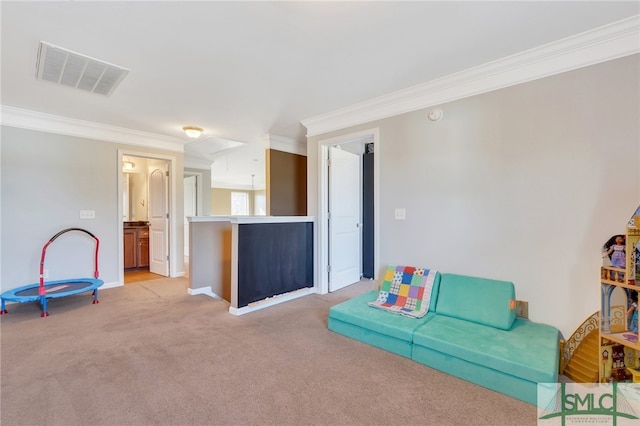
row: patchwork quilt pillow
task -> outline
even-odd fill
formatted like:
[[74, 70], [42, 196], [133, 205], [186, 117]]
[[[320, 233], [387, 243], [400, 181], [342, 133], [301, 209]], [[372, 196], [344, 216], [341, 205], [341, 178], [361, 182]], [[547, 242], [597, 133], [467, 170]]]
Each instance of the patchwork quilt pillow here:
[[418, 267], [390, 265], [387, 269], [376, 301], [370, 302], [369, 305], [373, 307], [387, 310], [391, 312], [417, 318], [423, 317], [428, 312], [432, 290], [437, 271]]

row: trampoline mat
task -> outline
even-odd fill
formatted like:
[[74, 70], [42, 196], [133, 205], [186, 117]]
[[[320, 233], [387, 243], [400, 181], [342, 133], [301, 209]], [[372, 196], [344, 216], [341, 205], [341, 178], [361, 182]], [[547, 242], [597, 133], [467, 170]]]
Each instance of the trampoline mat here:
[[[46, 295], [55, 295], [61, 293], [66, 293], [72, 291], [79, 291], [84, 288], [88, 290], [93, 289], [88, 287], [91, 287], [94, 283], [89, 281], [80, 281], [76, 282], [61, 282], [53, 283], [49, 285], [45, 285], [45, 291]], [[15, 292], [15, 296], [20, 297], [39, 296], [39, 287], [37, 286], [30, 288]]]

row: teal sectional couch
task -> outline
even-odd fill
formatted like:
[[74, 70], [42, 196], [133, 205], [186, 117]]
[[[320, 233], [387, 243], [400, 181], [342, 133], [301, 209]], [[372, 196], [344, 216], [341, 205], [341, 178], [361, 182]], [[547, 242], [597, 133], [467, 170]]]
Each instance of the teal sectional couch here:
[[335, 332], [405, 357], [479, 385], [535, 405], [537, 398], [537, 383], [554, 383], [558, 382], [559, 346], [559, 334], [556, 328], [517, 317], [515, 313], [515, 289], [513, 283], [454, 274], [442, 273], [437, 276], [433, 286], [428, 314], [421, 318], [411, 318], [371, 307], [367, 304], [376, 299], [378, 292], [372, 291], [333, 306], [329, 309], [328, 328]]

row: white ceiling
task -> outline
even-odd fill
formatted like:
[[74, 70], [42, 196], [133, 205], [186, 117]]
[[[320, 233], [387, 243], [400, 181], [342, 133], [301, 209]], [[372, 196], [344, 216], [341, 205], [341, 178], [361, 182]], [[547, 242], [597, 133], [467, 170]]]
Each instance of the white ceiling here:
[[[305, 130], [300, 121], [458, 72], [640, 13], [640, 2], [551, 1], [445, 2], [173, 2], [169, 1], [89, 2], [13, 2], [1, 1], [2, 105], [142, 132], [183, 143], [189, 142], [180, 129], [187, 124], [205, 128], [204, 136], [219, 146], [224, 139], [243, 143], [212, 156], [214, 184], [222, 186], [250, 185], [252, 173], [256, 175], [256, 184], [263, 183], [265, 134], [291, 141], [305, 142]], [[42, 41], [130, 69], [129, 73], [109, 97], [36, 79], [35, 73], [38, 45]]]

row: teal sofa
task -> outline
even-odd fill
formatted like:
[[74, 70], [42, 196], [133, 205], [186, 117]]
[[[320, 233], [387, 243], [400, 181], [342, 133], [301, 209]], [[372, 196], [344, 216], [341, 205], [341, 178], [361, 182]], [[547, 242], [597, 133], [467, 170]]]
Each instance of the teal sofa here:
[[367, 304], [376, 299], [378, 292], [372, 291], [333, 306], [329, 309], [328, 328], [335, 332], [413, 360], [417, 362], [479, 385], [535, 405], [537, 400], [537, 383], [557, 383], [559, 356], [559, 334], [556, 328], [517, 317], [515, 311], [515, 289], [513, 283], [509, 282], [444, 273], [437, 275], [433, 285], [428, 314], [421, 318], [410, 318], [372, 307]]

